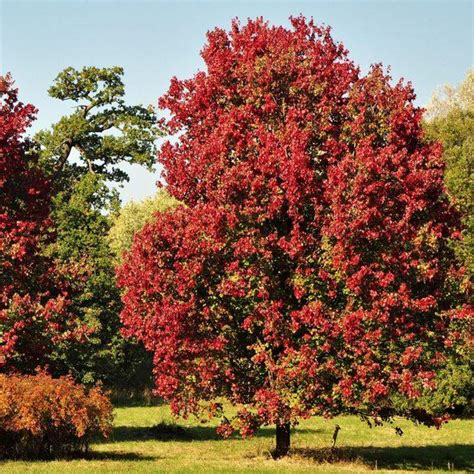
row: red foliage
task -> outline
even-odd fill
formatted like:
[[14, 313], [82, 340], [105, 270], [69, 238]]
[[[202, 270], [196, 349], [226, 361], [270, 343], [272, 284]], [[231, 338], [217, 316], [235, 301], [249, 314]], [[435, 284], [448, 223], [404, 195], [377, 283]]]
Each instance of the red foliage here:
[[[229, 33], [219, 29], [210, 32], [202, 55], [208, 69], [185, 81], [173, 79], [169, 90], [159, 104], [170, 111], [169, 130], [177, 135], [175, 141], [164, 143], [159, 156], [169, 191], [187, 206], [158, 216], [138, 236], [118, 275], [124, 290], [122, 318], [127, 335], [139, 337], [153, 354], [157, 392], [170, 401], [175, 413], [198, 413], [202, 402], [222, 396], [243, 407], [234, 422], [246, 435], [262, 424], [282, 424], [315, 414], [331, 415], [349, 411], [387, 419], [393, 412], [389, 397], [396, 392], [415, 398], [421, 386], [432, 386], [433, 373], [449, 343], [449, 319], [463, 313], [457, 310], [462, 273], [456, 266], [447, 240], [458, 236], [458, 217], [447, 201], [443, 185], [443, 165], [439, 145], [424, 143], [421, 127], [421, 110], [413, 106], [414, 94], [410, 84], [392, 83], [379, 64], [362, 76], [342, 45], [333, 41], [328, 28], [321, 28], [301, 17], [292, 19], [293, 30], [270, 26], [260, 19], [241, 27], [235, 20]], [[405, 414], [428, 423], [426, 415], [413, 412]], [[226, 421], [220, 431], [230, 434], [230, 424]]]
[[23, 136], [34, 118], [36, 111], [32, 105], [25, 105], [19, 101], [10, 76], [0, 77], [0, 370], [33, 371], [37, 365], [45, 365], [49, 354], [56, 343], [78, 337], [78, 330], [67, 311], [68, 299], [66, 279], [50, 260], [41, 255], [41, 246], [51, 238], [49, 217], [50, 186], [37, 164], [37, 156], [31, 143]]

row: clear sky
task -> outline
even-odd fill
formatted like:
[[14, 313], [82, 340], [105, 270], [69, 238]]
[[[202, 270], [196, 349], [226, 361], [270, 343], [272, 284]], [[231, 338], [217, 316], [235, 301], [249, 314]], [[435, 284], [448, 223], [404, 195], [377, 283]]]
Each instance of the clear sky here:
[[[333, 36], [349, 49], [352, 59], [366, 70], [371, 63], [379, 62], [391, 66], [394, 79], [402, 77], [413, 82], [419, 105], [427, 104], [434, 88], [446, 83], [460, 83], [472, 63], [473, 42], [473, 3], [469, 1], [450, 0], [440, 1], [256, 1], [121, 1], [113, 0], [77, 1], [69, 0], [43, 1], [0, 0], [0, 73], [11, 72], [20, 90], [22, 100], [39, 107], [39, 115], [34, 130], [46, 127], [71, 110], [71, 105], [49, 98], [46, 91], [59, 71], [68, 66], [80, 68], [86, 65], [105, 66], [122, 65], [125, 69], [127, 100], [131, 103], [155, 104], [159, 96], [166, 91], [171, 77], [187, 78], [204, 66], [198, 53], [204, 44], [206, 31], [217, 26], [229, 27], [232, 18], [238, 17], [243, 21], [249, 17], [262, 16], [274, 24], [288, 25], [288, 16], [302, 14], [333, 27]], [[156, 176], [134, 165], [129, 170], [131, 179], [121, 192], [122, 200], [137, 199], [154, 193]]]

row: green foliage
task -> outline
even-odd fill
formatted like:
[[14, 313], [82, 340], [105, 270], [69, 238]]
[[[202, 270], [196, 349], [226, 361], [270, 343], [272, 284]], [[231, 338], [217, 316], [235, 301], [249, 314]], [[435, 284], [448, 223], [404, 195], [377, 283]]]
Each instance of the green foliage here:
[[72, 372], [75, 379], [85, 383], [92, 383], [98, 380], [105, 382], [108, 386], [123, 386], [129, 384], [146, 385], [151, 373], [151, 362], [142, 347], [132, 342], [126, 342], [120, 334], [120, 323], [118, 315], [121, 309], [120, 295], [115, 283], [115, 275], [111, 250], [105, 237], [110, 229], [110, 218], [103, 212], [118, 207], [117, 195], [110, 191], [99, 176], [89, 173], [76, 182], [72, 189], [59, 193], [54, 200], [53, 213], [57, 237], [55, 243], [48, 247], [47, 252], [57, 260], [67, 263], [80, 263], [87, 275], [81, 292], [73, 301], [73, 311], [86, 326], [92, 330], [85, 343], [78, 347], [60, 347], [55, 356], [56, 365], [63, 368], [60, 373]]
[[438, 390], [433, 394], [426, 394], [421, 398], [421, 403], [431, 411], [440, 413], [445, 407], [449, 407], [449, 411], [454, 415], [468, 415], [472, 410], [471, 404], [474, 392], [474, 382], [472, 368], [468, 363], [461, 364], [451, 361], [438, 375]]
[[472, 415], [472, 404], [474, 388], [472, 367], [467, 359], [461, 359], [456, 361], [452, 360], [448, 362], [444, 368], [437, 373], [436, 377], [437, 387], [435, 391], [429, 390], [425, 390], [420, 398], [416, 400], [412, 400], [400, 397], [394, 399], [393, 402], [401, 412], [415, 409], [422, 409], [435, 416], [439, 416], [447, 413], [454, 417], [459, 416], [468, 416]]
[[427, 110], [427, 120], [424, 124], [428, 139], [440, 141], [443, 146], [446, 163], [445, 181], [449, 193], [463, 215], [464, 230], [462, 242], [456, 244], [457, 255], [465, 265], [470, 275], [474, 275], [474, 143], [474, 70], [470, 70], [465, 80], [456, 88], [447, 85], [442, 92], [435, 94]]
[[[37, 134], [36, 139], [41, 144], [43, 164], [56, 179], [72, 180], [88, 172], [100, 174], [106, 179], [116, 182], [128, 181], [128, 176], [119, 166], [125, 162], [143, 164], [151, 169], [156, 151], [155, 142], [160, 133], [157, 117], [153, 108], [140, 105], [128, 106], [124, 100], [125, 90], [122, 78], [124, 70], [120, 67], [104, 68], [86, 67], [79, 71], [70, 66], [59, 74], [49, 92], [50, 96], [62, 100], [75, 102], [77, 106], [73, 113], [63, 117], [48, 130], [43, 130]], [[77, 151], [78, 161], [73, 163], [68, 161], [73, 150]]]
[[146, 222], [150, 220], [156, 212], [163, 212], [177, 206], [179, 202], [165, 191], [161, 189], [156, 195], [137, 202], [132, 201], [123, 206], [119, 213], [114, 216], [109, 234], [110, 247], [119, 261], [124, 251], [130, 249], [133, 239], [135, 233], [143, 228]]
[[[471, 69], [463, 82], [456, 87], [448, 85], [433, 94], [431, 102], [428, 106], [424, 126], [428, 139], [441, 142], [446, 163], [445, 182], [449, 195], [462, 214], [464, 228], [462, 241], [454, 243], [457, 256], [464, 264], [469, 278], [474, 275], [474, 141], [474, 69]], [[439, 413], [446, 409], [455, 414], [466, 414], [471, 410], [474, 391], [472, 363], [472, 355], [466, 343], [458, 349], [458, 358], [447, 362], [446, 367], [437, 374], [437, 389], [435, 393], [427, 391], [415, 405], [425, 408], [432, 413]], [[399, 402], [406, 404], [407, 400]]]
[[121, 335], [119, 315], [121, 308], [120, 296], [115, 283], [114, 256], [107, 239], [110, 228], [110, 216], [116, 213], [120, 206], [117, 192], [110, 189], [106, 183], [120, 183], [129, 179], [121, 167], [124, 163], [136, 163], [152, 168], [155, 152], [155, 142], [160, 133], [154, 109], [138, 105], [126, 105], [124, 98], [123, 69], [119, 67], [107, 68], [86, 67], [81, 70], [67, 68], [59, 74], [49, 92], [52, 98], [77, 103], [74, 113], [63, 117], [49, 129], [39, 132], [35, 138], [40, 143], [42, 165], [53, 182], [56, 195], [52, 204], [52, 216], [57, 240], [44, 250], [59, 263], [79, 265], [85, 274], [82, 291], [74, 296], [72, 303], [75, 314], [87, 329], [84, 343], [78, 348], [66, 342], [59, 346], [54, 356], [57, 375], [71, 372], [76, 380], [89, 384], [100, 380], [110, 387], [121, 388], [133, 385], [138, 391], [151, 382], [151, 359], [142, 346], [133, 341], [125, 341]]
[[99, 176], [91, 173], [85, 175], [74, 184], [73, 188], [59, 193], [54, 200], [54, 220], [56, 224], [57, 238], [54, 247], [56, 256], [63, 260], [80, 260], [86, 251], [90, 260], [99, 260], [104, 266], [110, 266], [110, 251], [105, 243], [100, 242], [96, 237], [106, 235], [109, 227], [109, 219], [102, 211], [112, 210], [118, 206], [118, 198], [115, 192], [110, 191]]

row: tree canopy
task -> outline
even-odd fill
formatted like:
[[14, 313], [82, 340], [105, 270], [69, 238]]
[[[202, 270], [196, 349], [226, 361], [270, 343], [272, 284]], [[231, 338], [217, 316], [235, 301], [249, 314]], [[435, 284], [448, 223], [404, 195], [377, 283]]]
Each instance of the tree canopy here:
[[[209, 33], [202, 55], [207, 69], [186, 80], [174, 79], [159, 105], [171, 115], [166, 128], [176, 136], [161, 147], [158, 158], [169, 193], [185, 205], [157, 215], [138, 234], [118, 273], [124, 291], [122, 319], [126, 334], [139, 338], [154, 355], [154, 373], [157, 392], [170, 402], [174, 413], [223, 415], [217, 399], [224, 396], [239, 408], [233, 419], [223, 418], [219, 430], [225, 436], [237, 428], [246, 437], [262, 425], [277, 425], [277, 455], [288, 452], [290, 427], [303, 417], [351, 412], [378, 420], [391, 418], [396, 409], [390, 398], [397, 393], [416, 399], [424, 386], [433, 388], [435, 371], [458, 334], [448, 331], [452, 318], [464, 318], [469, 310], [462, 307], [462, 273], [454, 261], [449, 239], [459, 239], [459, 219], [444, 190], [441, 146], [425, 141], [421, 124], [422, 111], [413, 104], [414, 94], [410, 84], [394, 83], [379, 64], [363, 76], [342, 44], [333, 41], [329, 30], [299, 17], [291, 19], [292, 29], [271, 26], [259, 19], [242, 26], [235, 20], [229, 33], [219, 28]], [[422, 410], [407, 410], [403, 415], [428, 424], [441, 423]]]
[[[54, 177], [64, 179], [68, 177], [73, 179], [88, 172], [95, 173], [113, 182], [122, 182], [128, 179], [128, 175], [119, 166], [124, 163], [137, 163], [152, 167], [154, 160], [156, 139], [160, 134], [157, 117], [152, 107], [137, 105], [130, 106], [125, 103], [125, 89], [122, 78], [124, 70], [120, 67], [105, 68], [87, 67], [79, 70], [69, 67], [60, 73], [49, 90], [50, 96], [63, 101], [71, 101], [77, 104], [76, 109], [73, 113], [62, 118], [48, 130], [40, 131], [36, 137], [42, 148], [42, 160], [44, 165]], [[74, 162], [69, 159], [74, 149], [77, 153], [78, 161]]]
[[443, 155], [446, 162], [445, 183], [454, 203], [463, 215], [463, 239], [456, 246], [458, 256], [465, 265], [471, 276], [474, 275], [474, 147], [474, 68], [468, 72], [464, 81], [458, 87], [446, 86], [443, 90], [436, 92], [427, 108], [425, 127], [429, 139], [441, 141], [443, 148]]

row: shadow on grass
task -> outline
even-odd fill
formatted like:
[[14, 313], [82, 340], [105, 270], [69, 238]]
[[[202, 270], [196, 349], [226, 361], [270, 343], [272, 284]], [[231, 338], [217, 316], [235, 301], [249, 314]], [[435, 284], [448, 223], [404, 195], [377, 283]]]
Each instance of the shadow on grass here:
[[[151, 427], [141, 427], [119, 426], [114, 428], [111, 437], [103, 442], [117, 442], [140, 441], [152, 440], [163, 441], [180, 441], [184, 442], [195, 441], [216, 441], [224, 439], [216, 433], [216, 428], [208, 426], [199, 426], [185, 427], [170, 423], [161, 423]], [[276, 431], [272, 428], [261, 428], [255, 435], [256, 438], [273, 438]], [[297, 433], [305, 434], [318, 432], [320, 430], [308, 429], [298, 429]], [[234, 438], [240, 438], [236, 434]]]
[[459, 469], [464, 469], [470, 472], [474, 472], [474, 446], [466, 444], [454, 444], [450, 445], [415, 446], [387, 447], [342, 447], [334, 450], [325, 448], [319, 449], [301, 449], [296, 448], [291, 451], [292, 455], [311, 459], [317, 462], [359, 462], [373, 468], [413, 470], [426, 469], [450, 470]]
[[119, 426], [114, 429], [109, 441], [114, 442], [145, 441], [149, 440], [166, 441], [182, 441], [205, 440], [215, 440], [219, 439], [215, 432], [215, 429], [208, 427], [199, 427], [185, 428], [178, 425], [165, 425], [160, 424], [152, 427], [141, 427]]
[[56, 455], [35, 457], [29, 456], [11, 456], [0, 457], [0, 466], [2, 462], [16, 461], [42, 463], [47, 463], [53, 461], [71, 461], [80, 460], [93, 461], [97, 460], [106, 461], [138, 461], [155, 460], [159, 458], [155, 456], [153, 457], [131, 452], [110, 452], [90, 451], [86, 453], [84, 452], [70, 453], [62, 455]]
[[142, 455], [138, 453], [126, 452], [102, 452], [92, 451], [87, 454], [82, 458], [87, 460], [116, 461], [139, 461], [156, 460], [160, 458], [156, 456], [152, 456]]

